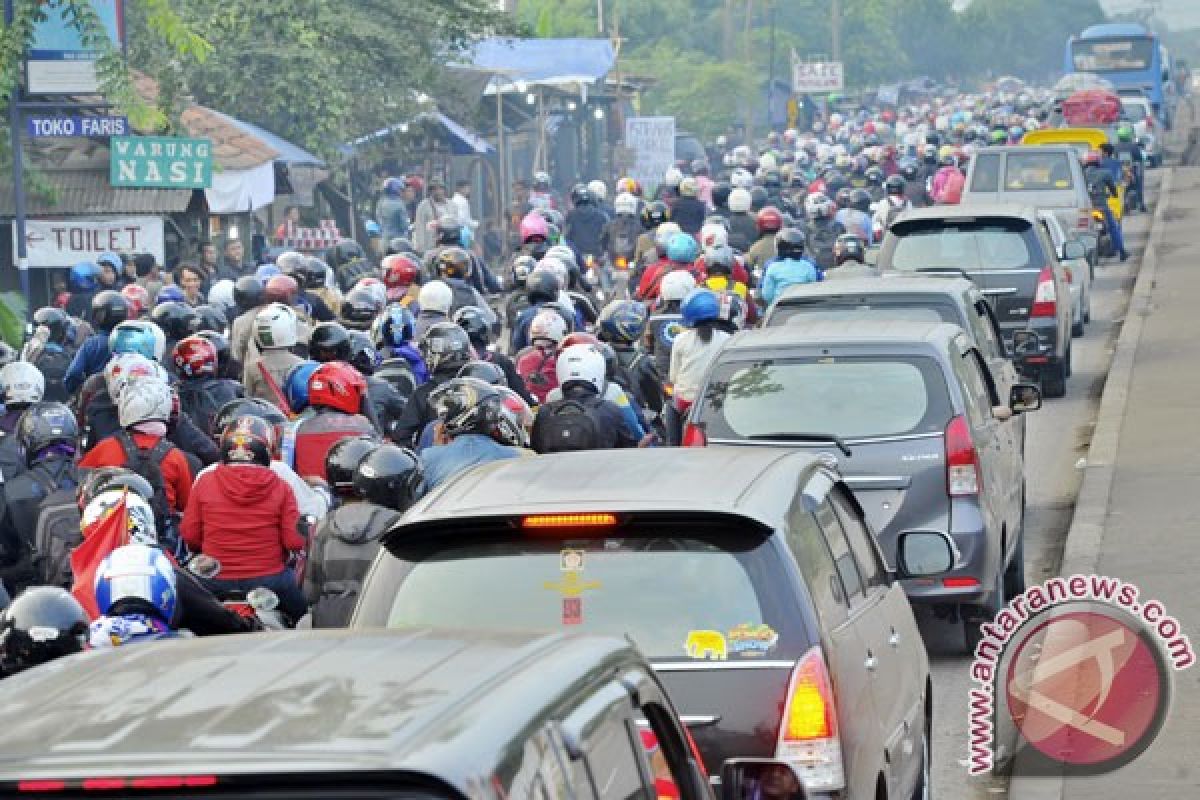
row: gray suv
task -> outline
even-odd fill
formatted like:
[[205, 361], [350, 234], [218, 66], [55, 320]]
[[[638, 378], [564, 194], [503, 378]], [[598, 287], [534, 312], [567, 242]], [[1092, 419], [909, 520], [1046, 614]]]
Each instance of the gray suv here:
[[962, 620], [968, 651], [978, 642], [978, 623], [1000, 611], [1009, 596], [1024, 590], [1023, 537], [1025, 490], [1019, 414], [1041, 405], [1037, 386], [1017, 383], [1002, 400], [986, 359], [962, 329], [942, 322], [902, 322], [880, 319], [790, 325], [737, 334], [718, 354], [690, 416], [684, 441], [694, 444], [804, 448], [837, 468], [858, 499], [888, 559], [895, 564], [898, 535], [904, 530], [921, 529], [949, 532], [961, 556], [953, 570], [937, 580], [918, 580], [905, 583], [910, 599]]

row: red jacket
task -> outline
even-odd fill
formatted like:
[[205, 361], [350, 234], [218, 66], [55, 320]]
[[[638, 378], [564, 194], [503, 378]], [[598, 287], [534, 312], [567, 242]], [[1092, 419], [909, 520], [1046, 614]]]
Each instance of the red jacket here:
[[[190, 466], [186, 457], [178, 448], [173, 447], [164, 457], [161, 466], [164, 488], [169, 504], [174, 511], [183, 512], [188, 505], [193, 479]], [[118, 467], [127, 466], [124, 449], [115, 437], [108, 437], [100, 442], [80, 460], [79, 467], [96, 468], [108, 466]], [[140, 449], [154, 448], [161, 437], [134, 432], [131, 436]]]
[[294, 470], [302, 478], [316, 477], [326, 480], [325, 459], [330, 449], [341, 439], [362, 435], [376, 435], [376, 431], [367, 418], [361, 415], [351, 415], [327, 409], [323, 409], [313, 416], [304, 419], [296, 429], [294, 456]]
[[287, 550], [302, 550], [306, 543], [297, 531], [298, 511], [294, 495], [290, 487], [269, 468], [256, 465], [221, 465], [202, 474], [196, 483], [183, 518], [181, 529], [184, 540], [192, 551], [211, 556], [221, 563], [218, 579], [250, 578], [276, 574], [284, 570]]

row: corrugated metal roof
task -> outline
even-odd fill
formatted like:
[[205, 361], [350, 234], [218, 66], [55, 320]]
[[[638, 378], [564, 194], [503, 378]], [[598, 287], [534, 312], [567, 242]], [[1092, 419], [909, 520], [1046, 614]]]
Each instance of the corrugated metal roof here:
[[[113, 188], [109, 184], [108, 170], [61, 170], [41, 172], [42, 177], [55, 191], [55, 202], [48, 202], [27, 190], [27, 213], [31, 215], [74, 214], [172, 213], [185, 211], [192, 199], [192, 189]], [[0, 216], [11, 216], [15, 213], [11, 183], [5, 183], [0, 189]]]

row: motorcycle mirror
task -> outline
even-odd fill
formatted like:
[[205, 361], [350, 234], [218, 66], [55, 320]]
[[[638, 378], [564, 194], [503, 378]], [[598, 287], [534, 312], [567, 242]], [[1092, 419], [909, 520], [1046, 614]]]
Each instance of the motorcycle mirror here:
[[258, 587], [247, 593], [246, 599], [250, 606], [257, 611], [264, 612], [268, 612], [276, 610], [279, 605], [279, 599], [276, 593], [271, 589], [264, 587]]
[[212, 579], [218, 575], [221, 569], [221, 565], [218, 560], [210, 556], [202, 554], [197, 554], [188, 561], [187, 567], [189, 571], [201, 578]]

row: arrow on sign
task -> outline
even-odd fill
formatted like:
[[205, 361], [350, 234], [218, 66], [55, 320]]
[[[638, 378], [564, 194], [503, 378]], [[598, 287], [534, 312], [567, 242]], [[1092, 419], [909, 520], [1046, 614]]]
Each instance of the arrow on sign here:
[[25, 237], [28, 245], [31, 245], [40, 242], [45, 241], [45, 237], [33, 232], [28, 232]]

